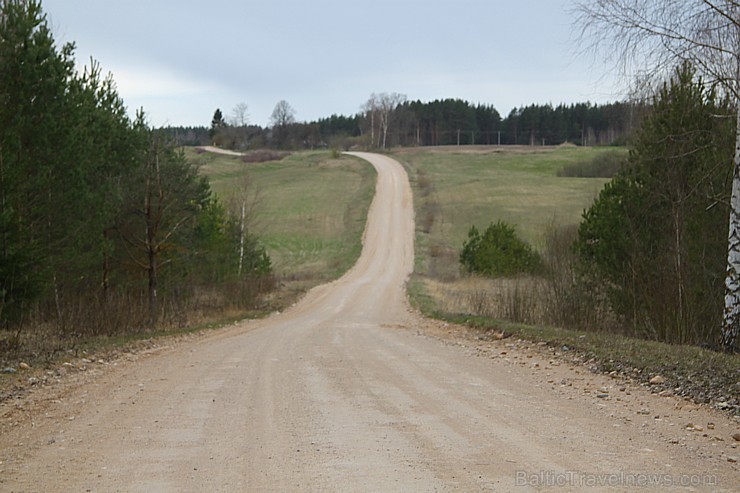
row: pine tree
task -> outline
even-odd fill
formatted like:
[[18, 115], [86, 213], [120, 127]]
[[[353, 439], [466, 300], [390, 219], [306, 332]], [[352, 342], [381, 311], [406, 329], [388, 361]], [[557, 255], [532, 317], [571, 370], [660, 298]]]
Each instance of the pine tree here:
[[653, 110], [639, 130], [627, 165], [602, 191], [592, 207], [586, 212], [579, 230], [578, 251], [584, 263], [584, 274], [593, 284], [594, 289], [605, 289], [612, 308], [622, 319], [631, 331], [669, 342], [690, 343], [712, 342], [715, 327], [721, 323], [722, 299], [726, 245], [718, 231], [728, 219], [729, 175], [733, 143], [732, 110], [727, 102], [719, 99], [714, 91], [706, 88], [689, 65], [683, 65], [654, 99]]
[[210, 196], [210, 188], [206, 179], [198, 175], [197, 168], [191, 163], [156, 131], [152, 131], [145, 125], [143, 113], [139, 114], [135, 126], [145, 147], [138, 161], [138, 166], [130, 176], [126, 188], [126, 195], [116, 229], [128, 254], [128, 260], [134, 271], [144, 272], [147, 280], [147, 295], [150, 325], [155, 326], [159, 316], [159, 305], [162, 274], [165, 267], [181, 258], [185, 258], [189, 248], [188, 239], [191, 231], [196, 227], [199, 214], [207, 207]]
[[65, 45], [60, 52], [56, 47], [38, 2], [5, 1], [2, 5], [0, 28], [0, 221], [2, 225], [0, 244], [0, 322], [17, 321], [28, 304], [38, 299], [50, 283], [50, 254], [58, 242], [57, 229], [62, 212], [57, 201], [58, 195], [66, 193], [58, 169], [70, 157], [62, 150], [67, 137], [65, 97], [67, 82], [73, 72], [72, 45]]
[[210, 135], [212, 141], [216, 141], [215, 140], [219, 132], [226, 127], [226, 123], [223, 116], [221, 111], [218, 107], [214, 113], [212, 120], [211, 125], [209, 132], [209, 137]]

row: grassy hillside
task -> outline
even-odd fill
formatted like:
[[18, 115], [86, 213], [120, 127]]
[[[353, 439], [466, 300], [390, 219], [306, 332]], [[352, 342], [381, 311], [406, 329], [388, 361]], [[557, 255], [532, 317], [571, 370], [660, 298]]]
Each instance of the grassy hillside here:
[[[588, 206], [606, 181], [602, 178], [563, 178], [557, 176], [558, 171], [567, 166], [592, 160], [596, 156], [615, 152], [609, 148], [552, 147], [499, 147], [400, 148], [393, 156], [406, 165], [412, 184], [416, 188], [418, 243], [427, 248], [416, 253], [422, 257], [441, 250], [458, 252], [472, 224], [483, 227], [500, 218], [517, 225], [520, 234], [537, 247], [541, 246], [545, 232], [554, 224], [577, 223], [584, 208]], [[299, 152], [277, 161], [245, 163], [238, 157], [196, 152], [194, 148], [185, 148], [186, 154], [200, 165], [202, 173], [209, 177], [213, 189], [226, 204], [235, 193], [245, 176], [249, 178], [250, 202], [256, 200], [255, 214], [251, 219], [252, 227], [266, 245], [279, 273], [294, 277], [332, 278], [350, 266], [359, 253], [360, 239], [374, 188], [375, 172], [368, 163], [348, 156], [333, 158], [331, 152]]]
[[254, 203], [250, 226], [267, 248], [277, 274], [287, 281], [298, 281], [306, 286], [336, 278], [353, 265], [361, 250], [361, 240], [367, 213], [374, 191], [376, 174], [370, 163], [348, 156], [334, 156], [329, 152], [301, 152], [292, 154], [280, 160], [257, 163], [244, 163], [241, 158], [207, 153], [198, 154], [194, 149], [186, 149], [186, 154], [200, 164], [202, 173], [209, 176], [212, 187], [225, 204], [235, 196], [245, 177], [248, 177], [249, 203]]
[[[578, 223], [583, 210], [589, 206], [607, 179], [602, 178], [573, 178], [557, 177], [558, 171], [567, 166], [588, 162], [599, 156], [614, 152], [613, 148], [585, 148], [572, 146], [554, 147], [455, 147], [402, 149], [393, 154], [406, 165], [415, 190], [417, 217], [417, 272], [430, 274], [434, 277], [453, 277], [457, 271], [456, 259], [471, 226], [475, 225], [482, 230], [490, 223], [501, 219], [517, 226], [518, 233], [537, 248], [541, 248], [546, 233], [551, 226]], [[444, 259], [430, 264], [427, 260], [440, 257]]]

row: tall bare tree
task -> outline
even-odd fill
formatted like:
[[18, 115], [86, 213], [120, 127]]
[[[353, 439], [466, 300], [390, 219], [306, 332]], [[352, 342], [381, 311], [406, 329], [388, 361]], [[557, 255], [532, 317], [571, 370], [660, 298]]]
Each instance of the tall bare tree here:
[[289, 126], [295, 123], [295, 115], [296, 113], [292, 106], [285, 100], [281, 100], [276, 105], [270, 117], [270, 122], [272, 126], [274, 138], [278, 147], [282, 147], [286, 145], [288, 129]]
[[270, 121], [274, 127], [275, 126], [283, 127], [293, 123], [295, 123], [295, 111], [291, 105], [285, 100], [281, 100], [276, 105], [271, 115]]
[[729, 225], [725, 304], [721, 338], [722, 345], [726, 351], [735, 351], [740, 331], [740, 3], [736, 0], [579, 0], [576, 4], [576, 27], [581, 30], [581, 41], [588, 41], [585, 45], [619, 63], [623, 74], [651, 78], [662, 78], [671, 69], [686, 60], [697, 68], [705, 80], [722, 88], [734, 100], [737, 116], [736, 150], [733, 165], [733, 181]]
[[372, 93], [368, 100], [363, 104], [361, 108], [365, 113], [370, 120], [370, 140], [371, 146], [375, 146], [375, 126], [376, 114], [378, 110], [378, 96], [374, 93]]
[[[367, 101], [362, 107], [362, 109], [370, 120], [371, 145], [384, 149], [387, 147], [387, 136], [390, 126], [393, 114], [400, 104], [406, 101], [406, 96], [398, 93], [385, 93], [377, 94], [373, 93]], [[376, 125], [378, 130], [376, 144]]]
[[387, 143], [387, 134], [391, 123], [391, 119], [395, 111], [399, 105], [406, 101], [406, 96], [398, 93], [382, 93], [379, 98], [380, 125], [382, 136], [382, 144], [381, 148], [385, 150]]
[[248, 106], [245, 102], [241, 102], [234, 107], [232, 111], [232, 125], [235, 127], [245, 127], [249, 122]]

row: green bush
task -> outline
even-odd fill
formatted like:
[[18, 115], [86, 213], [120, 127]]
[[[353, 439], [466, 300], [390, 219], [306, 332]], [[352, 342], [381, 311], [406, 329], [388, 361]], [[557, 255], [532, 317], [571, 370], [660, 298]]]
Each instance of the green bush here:
[[626, 152], [616, 151], [612, 151], [598, 155], [588, 161], [568, 165], [558, 170], [557, 176], [562, 177], [595, 178], [612, 178], [622, 168], [627, 156]]
[[481, 236], [476, 226], [471, 227], [468, 234], [468, 239], [464, 244], [460, 257], [460, 261], [464, 270], [469, 273], [475, 273], [490, 277], [503, 277], [526, 273], [535, 274], [541, 272], [543, 263], [538, 253], [528, 244], [517, 236], [515, 227], [500, 220], [495, 223], [491, 223]]

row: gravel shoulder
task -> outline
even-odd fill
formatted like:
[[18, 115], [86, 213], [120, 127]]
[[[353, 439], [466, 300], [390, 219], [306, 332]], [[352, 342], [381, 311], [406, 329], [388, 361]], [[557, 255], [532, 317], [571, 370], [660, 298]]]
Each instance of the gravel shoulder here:
[[554, 356], [547, 347], [515, 340], [483, 341], [467, 329], [421, 318], [406, 305], [404, 287], [413, 265], [413, 204], [406, 174], [398, 163], [384, 156], [357, 153], [378, 168], [378, 187], [366, 228], [363, 254], [355, 267], [341, 279], [315, 289], [290, 310], [259, 321], [244, 322], [221, 330], [169, 341], [111, 360], [81, 362], [85, 370], [72, 366], [61, 381], [0, 405], [0, 491], [180, 491], [636, 491], [735, 491], [740, 481], [737, 420], [675, 397], [658, 397], [640, 385], [572, 366]]

